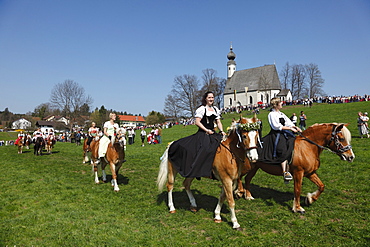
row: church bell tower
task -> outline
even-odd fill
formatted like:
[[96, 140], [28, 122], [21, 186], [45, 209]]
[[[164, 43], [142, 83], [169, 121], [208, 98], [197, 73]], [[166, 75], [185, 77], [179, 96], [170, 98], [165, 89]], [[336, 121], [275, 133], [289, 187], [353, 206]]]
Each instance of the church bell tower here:
[[230, 79], [233, 75], [236, 70], [236, 62], [234, 60], [236, 57], [235, 53], [233, 52], [232, 43], [230, 46], [230, 51], [227, 56], [227, 57], [229, 61], [227, 63], [227, 79]]

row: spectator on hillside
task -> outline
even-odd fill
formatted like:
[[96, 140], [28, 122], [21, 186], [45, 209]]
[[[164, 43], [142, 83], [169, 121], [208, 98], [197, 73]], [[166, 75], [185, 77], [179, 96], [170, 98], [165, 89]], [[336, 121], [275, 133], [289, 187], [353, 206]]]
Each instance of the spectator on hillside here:
[[291, 117], [290, 118], [290, 119], [295, 126], [297, 125], [297, 118], [296, 113], [293, 113]]
[[367, 113], [366, 111], [363, 115], [362, 112], [358, 112], [358, 126], [360, 138], [363, 138], [364, 135], [366, 135], [368, 139], [370, 137], [368, 128], [368, 124], [369, 118]]
[[306, 128], [306, 120], [307, 118], [305, 114], [304, 115], [304, 111], [301, 111], [300, 118], [299, 116], [300, 121], [299, 125], [300, 129], [305, 130]]

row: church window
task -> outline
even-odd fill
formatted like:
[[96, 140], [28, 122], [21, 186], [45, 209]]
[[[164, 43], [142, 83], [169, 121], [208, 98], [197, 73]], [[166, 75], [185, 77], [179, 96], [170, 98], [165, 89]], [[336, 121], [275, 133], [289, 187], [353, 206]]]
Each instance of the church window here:
[[249, 104], [253, 104], [253, 97], [251, 96], [249, 96]]

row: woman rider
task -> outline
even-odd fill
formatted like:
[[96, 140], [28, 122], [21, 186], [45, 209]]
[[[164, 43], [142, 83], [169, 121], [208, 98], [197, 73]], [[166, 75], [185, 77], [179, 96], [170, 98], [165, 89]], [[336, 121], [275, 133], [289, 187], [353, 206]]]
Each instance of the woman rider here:
[[213, 106], [214, 100], [214, 94], [211, 92], [206, 92], [202, 98], [202, 105], [196, 110], [195, 117], [195, 123], [198, 127], [198, 131], [194, 134], [176, 141], [172, 143], [169, 149], [169, 159], [178, 172], [184, 177], [211, 177], [212, 171], [212, 166], [217, 147], [218, 147], [222, 138], [220, 134], [215, 133], [215, 122], [222, 135], [226, 135], [220, 120], [221, 116], [221, 112], [217, 107]]
[[274, 163], [272, 164], [280, 163], [283, 172], [283, 176], [285, 181], [289, 181], [294, 179], [288, 170], [288, 161], [290, 161], [292, 153], [294, 146], [295, 137], [293, 133], [299, 132], [303, 131], [299, 127], [295, 126], [289, 118], [281, 111], [283, 102], [278, 98], [272, 98], [271, 103], [272, 109], [268, 116], [268, 120], [271, 128], [271, 130], [269, 134], [263, 138], [263, 148], [259, 150], [259, 161], [266, 163]]

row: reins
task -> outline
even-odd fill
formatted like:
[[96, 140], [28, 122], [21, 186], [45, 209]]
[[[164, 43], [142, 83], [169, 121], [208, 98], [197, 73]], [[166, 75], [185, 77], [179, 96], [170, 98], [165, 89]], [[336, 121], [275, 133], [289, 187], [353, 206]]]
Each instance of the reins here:
[[[337, 133], [341, 132], [336, 132], [336, 126], [335, 128], [333, 127], [332, 135], [331, 137], [328, 146], [333, 140], [337, 147], [337, 151], [336, 152], [327, 147], [323, 146], [320, 145], [314, 142], [302, 134], [303, 133], [298, 132], [298, 136], [299, 135], [307, 141], [312, 144], [324, 150], [326, 150], [334, 154], [344, 153], [345, 152], [351, 149], [353, 147], [350, 145], [348, 145], [344, 147], [343, 146], [339, 141], [338, 143], [338, 140]], [[342, 146], [340, 149], [339, 145], [341, 145]]]

